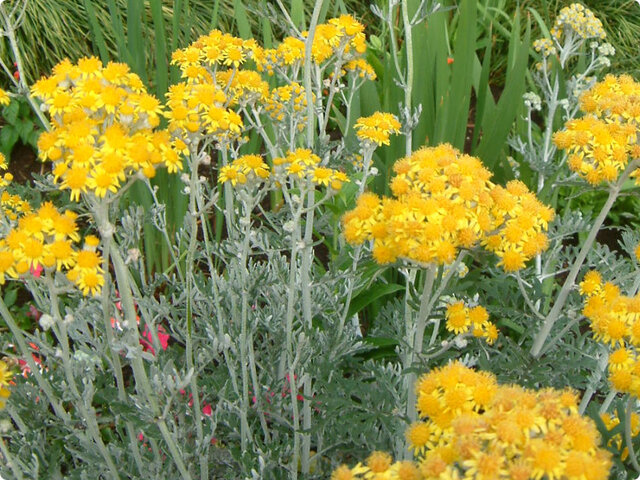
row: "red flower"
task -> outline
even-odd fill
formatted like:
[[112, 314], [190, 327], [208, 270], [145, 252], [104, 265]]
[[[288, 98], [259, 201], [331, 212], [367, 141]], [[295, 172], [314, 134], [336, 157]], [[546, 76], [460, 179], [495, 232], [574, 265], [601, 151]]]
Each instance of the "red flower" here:
[[42, 265], [38, 264], [37, 265], [34, 269], [33, 264], [30, 268], [30, 272], [34, 277], [39, 278], [44, 270]]
[[[152, 345], [153, 345], [153, 338], [151, 332], [146, 325], [139, 343], [143, 346], [143, 351], [148, 351], [155, 356], [155, 350]], [[158, 339], [161, 347], [163, 351], [167, 349], [170, 336], [165, 332], [164, 327], [160, 325], [157, 330]]]

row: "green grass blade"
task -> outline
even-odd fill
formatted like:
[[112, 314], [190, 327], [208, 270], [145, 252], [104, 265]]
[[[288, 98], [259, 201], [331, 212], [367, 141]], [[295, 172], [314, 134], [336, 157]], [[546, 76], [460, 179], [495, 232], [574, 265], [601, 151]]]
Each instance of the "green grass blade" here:
[[218, 28], [218, 18], [219, 14], [220, 0], [215, 0], [211, 20], [210, 27], [212, 30]]
[[551, 36], [546, 23], [539, 13], [535, 8], [529, 6], [528, 10], [534, 18], [543, 35], [544, 38], [551, 38]]
[[108, 7], [114, 35], [117, 47], [119, 59], [130, 65], [132, 63], [127, 46], [122, 19], [122, 17], [120, 9], [114, 0], [107, 0]]
[[414, 92], [414, 104], [421, 104], [423, 108], [419, 123], [414, 132], [414, 142], [416, 147], [433, 142], [434, 138], [436, 121], [449, 81], [451, 67], [447, 63], [449, 48], [446, 28], [447, 16], [444, 12], [438, 12], [428, 17], [425, 29], [414, 29], [414, 43], [415, 47], [414, 56], [415, 61], [414, 66], [415, 77]]
[[297, 28], [302, 29], [306, 29], [304, 5], [305, 2], [302, 0], [291, 0], [291, 10], [290, 15], [292, 20]]
[[167, 90], [169, 81], [168, 74], [168, 69], [167, 44], [164, 19], [162, 11], [162, 0], [149, 0], [150, 3], [153, 27], [155, 34], [155, 59], [156, 63], [155, 88], [156, 95], [159, 99], [163, 98]]
[[[274, 39], [273, 32], [271, 27], [271, 23], [268, 17], [266, 15], [261, 18], [261, 23], [263, 47], [268, 49], [273, 47], [274, 43]], [[266, 0], [261, 0], [262, 8], [265, 12], [267, 8], [266, 4]]]
[[234, 0], [234, 14], [236, 25], [238, 32], [239, 36], [244, 39], [248, 39], [252, 38], [251, 26], [247, 14], [246, 9], [242, 0]]
[[[530, 38], [531, 34], [530, 21], [528, 21], [523, 41], [519, 40], [519, 29], [514, 29], [514, 35], [511, 40], [510, 50], [513, 49], [513, 64], [509, 64], [504, 89], [498, 102], [495, 115], [492, 121], [487, 122], [483, 137], [475, 154], [480, 157], [488, 168], [494, 171], [499, 167], [498, 163], [501, 159], [500, 155], [518, 113], [523, 107], [522, 95], [525, 89], [525, 80], [528, 67]], [[520, 23], [517, 18], [515, 23]]]
[[93, 47], [98, 49], [99, 55], [101, 60], [105, 65], [109, 60], [109, 56], [107, 46], [102, 32], [102, 28], [98, 23], [95, 9], [92, 0], [84, 0], [85, 9], [90, 27]]
[[194, 23], [195, 19], [194, 14], [190, 0], [184, 0], [183, 7], [182, 15], [183, 21], [181, 22], [182, 32], [183, 37], [185, 42], [190, 42], [196, 39], [191, 37], [194, 31]]
[[356, 295], [351, 302], [347, 316], [349, 318], [363, 310], [366, 307], [376, 300], [394, 293], [405, 290], [404, 286], [397, 284], [384, 284], [378, 283], [371, 286], [367, 287], [365, 292]]
[[144, 24], [142, 16], [143, 12], [144, 2], [137, 0], [128, 0], [126, 16], [127, 18], [127, 48], [131, 57], [131, 66], [134, 72], [138, 74], [145, 83], [147, 83], [146, 64], [146, 46], [144, 41], [142, 28]]
[[[483, 59], [481, 72], [476, 92], [477, 98], [475, 116], [475, 122], [471, 146], [472, 152], [477, 143], [478, 139], [483, 126], [485, 107], [488, 101], [486, 100], [493, 101], [492, 94], [489, 85], [489, 79], [491, 60], [492, 46], [490, 41], [486, 46]], [[491, 38], [492, 34], [492, 28], [490, 25], [488, 32], [488, 37]]]
[[179, 30], [180, 28], [180, 23], [182, 19], [183, 0], [175, 0], [174, 4], [172, 20], [172, 33], [171, 50], [172, 52], [176, 50], [180, 44], [179, 42], [180, 36]]
[[442, 110], [445, 115], [445, 120], [438, 123], [439, 130], [437, 136], [438, 142], [449, 141], [453, 146], [462, 149], [464, 145], [467, 126], [472, 84], [473, 64], [476, 46], [476, 34], [477, 8], [475, 0], [464, 0], [460, 6], [456, 36], [454, 44], [454, 51], [450, 89]]

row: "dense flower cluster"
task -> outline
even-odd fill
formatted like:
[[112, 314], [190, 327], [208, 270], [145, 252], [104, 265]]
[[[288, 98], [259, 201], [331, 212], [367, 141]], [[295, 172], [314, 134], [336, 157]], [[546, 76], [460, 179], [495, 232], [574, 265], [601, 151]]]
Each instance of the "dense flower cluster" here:
[[170, 119], [169, 131], [177, 138], [186, 143], [197, 143], [205, 135], [212, 137], [218, 143], [226, 143], [239, 139], [244, 126], [241, 116], [229, 107], [238, 105], [243, 106], [266, 100], [268, 93], [268, 85], [257, 72], [242, 68], [247, 61], [255, 58], [261, 49], [254, 40], [243, 40], [215, 29], [208, 34], [202, 36], [186, 48], [175, 51], [172, 56], [172, 63], [179, 66], [184, 81], [171, 87], [167, 96], [169, 111], [166, 116]]
[[235, 70], [230, 69], [216, 72], [215, 78], [219, 88], [226, 90], [229, 106], [241, 106], [252, 105], [258, 102], [264, 103], [268, 97], [269, 93], [269, 87], [267, 82], [263, 80], [259, 73], [254, 71], [245, 69]]
[[633, 297], [622, 295], [618, 287], [610, 282], [603, 282], [600, 274], [596, 271], [589, 271], [580, 284], [580, 293], [586, 298], [583, 313], [589, 321], [595, 339], [608, 345], [615, 350], [610, 353], [608, 361], [609, 381], [616, 390], [640, 397], [640, 358], [638, 358], [638, 349], [640, 349], [640, 294]]
[[83, 193], [90, 193], [98, 197], [104, 197], [109, 193], [116, 193], [126, 179], [140, 172], [149, 177], [154, 176], [156, 167], [163, 165], [172, 170], [182, 168], [179, 155], [172, 145], [167, 131], [158, 129], [162, 107], [156, 98], [146, 93], [144, 85], [138, 76], [130, 72], [127, 64], [109, 63], [105, 68], [96, 57], [80, 59], [76, 65], [66, 60], [54, 67], [52, 76], [43, 78], [34, 84], [32, 91], [43, 103], [51, 118], [52, 130], [41, 134], [38, 143], [41, 160], [53, 162], [54, 180], [60, 184], [60, 188], [70, 190], [72, 202], [78, 200]]
[[239, 157], [228, 165], [220, 168], [218, 179], [218, 183], [229, 183], [234, 187], [245, 185], [256, 185], [271, 178], [275, 180], [275, 187], [280, 188], [284, 186], [295, 188], [301, 187], [297, 182], [309, 182], [314, 185], [329, 188], [334, 191], [341, 190], [343, 183], [350, 181], [345, 173], [334, 169], [322, 166], [320, 158], [310, 150], [301, 148], [288, 153], [285, 157], [278, 157], [273, 159], [273, 172], [261, 156], [252, 154]]
[[[291, 122], [294, 127], [301, 131], [304, 127], [304, 122], [306, 121], [307, 103], [306, 91], [300, 84], [293, 82], [294, 83], [273, 89], [270, 94], [265, 103], [265, 109], [273, 121], [282, 122], [286, 119]], [[311, 97], [315, 99], [315, 94]]]
[[390, 145], [390, 134], [399, 134], [401, 125], [397, 118], [393, 114], [381, 112], [376, 112], [370, 116], [359, 118], [354, 126], [358, 138], [363, 142], [372, 146], [376, 145], [380, 146], [383, 144]]
[[394, 166], [395, 176], [389, 184], [395, 198], [381, 198], [371, 192], [361, 195], [354, 210], [347, 212], [343, 218], [345, 239], [352, 244], [360, 244], [367, 240], [372, 241], [373, 256], [376, 262], [387, 265], [401, 258], [421, 264], [450, 264], [460, 248], [472, 248], [480, 242], [501, 259], [499, 263], [507, 272], [523, 268], [527, 260], [546, 249], [548, 241], [544, 232], [553, 216], [553, 210], [541, 204], [522, 182], [512, 180], [505, 189], [490, 182], [491, 174], [477, 158], [462, 154], [447, 144], [415, 151], [411, 156], [397, 161]]
[[413, 462], [393, 462], [389, 455], [379, 452], [374, 453], [365, 463], [352, 468], [342, 466], [333, 473], [332, 480], [378, 479], [399, 480], [482, 480], [503, 478], [513, 480], [545, 479], [560, 480], [603, 480], [608, 478], [611, 465], [610, 454], [599, 446], [600, 436], [593, 421], [578, 414], [578, 397], [574, 391], [546, 389], [534, 391], [515, 385], [498, 385], [495, 377], [490, 373], [474, 371], [457, 362], [441, 368], [435, 369], [417, 382], [417, 408], [422, 420], [409, 427], [406, 434], [410, 447], [417, 459]]
[[447, 330], [456, 334], [463, 334], [471, 331], [473, 336], [484, 338], [489, 344], [493, 344], [498, 336], [498, 331], [495, 325], [489, 319], [489, 315], [486, 309], [480, 305], [469, 307], [462, 301], [458, 301], [452, 303], [447, 306], [445, 317], [447, 321], [445, 325]]
[[541, 53], [544, 58], [548, 57], [557, 53], [556, 48], [553, 43], [550, 39], [542, 38], [534, 41], [533, 46], [536, 52]]
[[8, 387], [13, 377], [13, 373], [10, 371], [9, 367], [5, 362], [0, 360], [0, 411], [4, 408], [7, 400], [10, 395], [10, 391]]
[[[87, 236], [84, 240], [84, 249], [77, 249], [81, 239], [76, 221], [77, 214], [69, 210], [60, 213], [50, 202], [46, 202], [33, 212], [27, 202], [21, 202], [14, 220], [6, 224], [7, 230], [0, 240], [0, 284], [4, 284], [8, 277], [14, 279], [29, 275], [39, 276], [43, 270], [66, 272], [69, 279], [86, 295], [99, 293], [104, 282], [101, 256], [96, 250], [99, 243], [97, 237]], [[7, 202], [15, 203], [16, 199], [7, 195]], [[3, 195], [3, 207], [5, 202]]]
[[[363, 54], [366, 50], [364, 26], [350, 15], [342, 15], [316, 27], [311, 50], [312, 54], [312, 60], [317, 64], [322, 64], [338, 56], [344, 61], [349, 61], [357, 58]], [[259, 71], [265, 71], [272, 75], [276, 71], [285, 72], [289, 69], [298, 70], [305, 57], [305, 40], [309, 32], [302, 32], [302, 38], [287, 37], [275, 48], [256, 51], [256, 63]]]
[[[592, 184], [598, 184], [604, 181], [614, 182], [630, 161], [640, 158], [640, 147], [637, 134], [640, 120], [640, 84], [627, 75], [616, 76], [608, 75], [605, 79], [583, 94], [580, 99], [581, 109], [586, 113], [584, 117], [567, 122], [564, 130], [555, 134], [554, 141], [559, 148], [569, 152], [568, 166]], [[632, 175], [638, 177], [637, 171]]]
[[288, 152], [286, 156], [273, 159], [274, 171], [274, 176], [277, 182], [281, 185], [293, 185], [300, 180], [309, 181], [315, 185], [327, 187], [335, 191], [340, 190], [345, 182], [349, 181], [347, 175], [343, 172], [327, 167], [321, 165], [321, 159], [310, 150], [300, 148], [293, 151]]
[[[176, 150], [186, 155], [193, 151], [201, 142], [209, 142], [217, 148], [230, 148], [230, 144], [244, 142], [245, 123], [261, 131], [263, 114], [275, 128], [276, 143], [293, 141], [297, 133], [303, 130], [307, 119], [309, 101], [317, 103], [317, 92], [309, 92], [298, 82], [305, 53], [305, 40], [309, 32], [302, 32], [299, 37], [286, 37], [276, 48], [264, 49], [253, 40], [243, 40], [215, 30], [172, 55], [172, 63], [180, 68], [184, 82], [171, 86], [167, 95], [168, 130]], [[362, 57], [366, 49], [364, 27], [351, 16], [343, 15], [316, 26], [311, 48], [312, 62], [323, 69], [321, 75], [326, 76], [325, 87], [330, 87], [334, 93], [344, 87], [336, 76], [350, 75], [354, 78], [369, 79], [375, 78], [375, 72]], [[304, 178], [316, 185], [328, 186], [337, 191], [348, 178], [344, 173], [323, 166], [314, 154], [299, 151], [288, 153], [286, 157], [273, 159], [274, 171], [257, 155], [248, 155], [235, 159], [237, 152], [231, 154], [234, 158], [220, 167], [217, 181], [235, 186], [251, 183], [250, 177], [263, 181], [273, 177], [275, 187], [290, 181]], [[285, 83], [271, 88], [262, 77], [261, 72], [279, 73]], [[399, 125], [396, 119], [391, 128], [398, 131]]]
[[554, 210], [540, 203], [536, 196], [528, 190], [527, 186], [522, 181], [514, 180], [507, 183], [506, 187], [494, 186], [491, 191], [493, 206], [491, 212], [493, 219], [495, 233], [490, 232], [482, 242], [486, 249], [495, 253], [501, 260], [497, 263], [506, 271], [515, 271], [524, 268], [527, 261], [547, 249], [548, 245], [548, 238], [545, 232], [554, 216]]
[[263, 181], [270, 177], [270, 167], [264, 161], [261, 156], [252, 154], [242, 156], [232, 162], [230, 165], [222, 167], [219, 172], [218, 183], [230, 182], [234, 187], [238, 184], [242, 185], [248, 182], [253, 183], [256, 181]]
[[227, 67], [237, 68], [244, 64], [247, 60], [253, 57], [256, 51], [260, 49], [254, 39], [244, 40], [218, 30], [213, 30], [208, 34], [200, 37], [186, 48], [176, 50], [172, 55], [172, 63], [178, 65], [182, 73], [182, 77], [190, 80], [203, 79], [207, 78], [211, 72], [221, 65]]
[[242, 134], [243, 122], [240, 116], [234, 111], [226, 107], [228, 101], [227, 96], [217, 84], [204, 82], [200, 83], [196, 80], [191, 80], [171, 86], [167, 95], [167, 106], [169, 110], [166, 115], [169, 120], [168, 129], [171, 134], [176, 140], [178, 150], [183, 151], [187, 144], [196, 143], [205, 135], [209, 135], [219, 143], [225, 143], [235, 140]]
[[562, 9], [557, 17], [554, 25], [550, 33], [557, 42], [561, 44], [563, 36], [570, 36], [574, 35], [582, 39], [596, 38], [597, 39], [604, 39], [606, 36], [602, 23], [589, 9], [578, 3], [574, 3], [569, 6]]
[[346, 63], [341, 71], [341, 75], [345, 75], [348, 73], [352, 73], [357, 76], [361, 78], [365, 78], [369, 80], [375, 80], [377, 76], [373, 68], [367, 61], [362, 58], [351, 60]]

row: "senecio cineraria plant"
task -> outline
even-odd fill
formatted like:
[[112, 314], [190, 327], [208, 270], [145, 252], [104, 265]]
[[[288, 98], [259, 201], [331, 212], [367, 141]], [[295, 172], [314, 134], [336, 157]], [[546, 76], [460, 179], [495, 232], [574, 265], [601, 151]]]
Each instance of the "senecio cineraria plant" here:
[[[89, 57], [61, 63], [29, 89], [16, 84], [43, 116], [38, 155], [52, 170], [36, 184], [49, 200], [35, 193], [16, 194], [10, 173], [0, 179], [0, 285], [18, 285], [33, 301], [35, 324], [27, 323], [0, 298], [0, 313], [12, 337], [1, 345], [7, 359], [0, 361], [0, 472], [10, 478], [308, 478], [328, 475], [341, 448], [340, 437], [356, 430], [361, 451], [381, 440], [398, 456], [417, 458], [393, 463], [389, 454], [376, 452], [363, 464], [335, 469], [333, 479], [606, 478], [612, 462], [573, 390], [533, 389], [498, 384], [495, 377], [458, 362], [430, 371], [415, 384], [418, 369], [441, 360], [452, 348], [495, 343], [501, 334], [470, 288], [452, 297], [455, 280], [481, 259], [514, 276], [547, 252], [554, 211], [517, 179], [498, 186], [480, 160], [444, 144], [411, 152], [395, 163], [389, 198], [366, 191], [369, 178], [375, 174], [375, 152], [395, 134], [410, 131], [412, 118], [382, 112], [356, 119], [352, 113], [355, 90], [377, 75], [366, 61], [365, 27], [348, 14], [319, 23], [323, 2], [318, 0], [306, 31], [296, 30], [272, 49], [214, 30], [171, 56], [182, 77], [167, 93], [165, 104], [148, 93], [141, 79], [125, 65]], [[593, 184], [609, 182], [611, 194], [596, 233], [625, 180], [636, 173], [639, 86], [628, 77], [610, 77], [579, 97], [585, 118], [570, 121], [553, 139], [555, 147], [569, 152], [568, 167]], [[631, 437], [640, 422], [630, 411], [638, 392], [635, 352], [635, 302], [593, 272], [580, 286], [596, 339], [618, 348], [608, 362], [612, 386], [631, 397], [624, 421], [626, 456], [637, 466]], [[362, 265], [370, 256], [376, 269], [396, 267], [404, 278], [405, 296], [387, 312], [398, 334], [397, 362], [386, 366], [360, 360], [359, 317], [350, 318], [352, 299], [371, 282]], [[167, 224], [153, 181], [159, 169], [180, 175], [189, 204], [182, 228], [174, 232]], [[170, 256], [169, 269], [149, 277], [140, 245], [143, 225], [150, 221], [161, 232]], [[572, 7], [552, 32], [568, 53], [582, 24], [598, 26], [588, 10]], [[575, 263], [540, 333], [543, 345], [576, 279], [585, 257]], [[345, 254], [325, 259], [320, 247], [341, 222]], [[153, 205], [149, 210], [127, 204], [127, 192], [134, 184], [147, 189]], [[338, 125], [334, 112], [341, 112], [343, 133], [355, 129], [355, 147], [328, 135]], [[0, 0], [4, 34], [15, 40], [13, 17]], [[611, 444], [621, 450], [622, 437], [615, 424], [620, 416], [603, 417], [612, 433]], [[374, 398], [402, 418], [380, 424]], [[343, 418], [348, 411], [364, 413], [346, 430]], [[409, 422], [406, 438], [395, 442], [394, 433]], [[0, 104], [10, 103], [12, 94], [0, 91]], [[408, 5], [402, 1], [403, 18], [408, 26]]]
[[[358, 120], [357, 129], [367, 138], [360, 145], [360, 161], [352, 165], [341, 142], [330, 142], [327, 134], [333, 108], [341, 108], [349, 119], [353, 92], [376, 74], [363, 58], [366, 48], [363, 26], [348, 14], [319, 25], [320, 1], [308, 30], [286, 38], [272, 50], [215, 30], [175, 53], [171, 60], [182, 72], [182, 81], [169, 89], [165, 105], [148, 93], [140, 79], [121, 63], [104, 64], [94, 57], [58, 63], [51, 75], [36, 82], [29, 91], [48, 118], [38, 143], [40, 159], [51, 165], [51, 173], [40, 182], [45, 191], [68, 194], [69, 209], [58, 209], [50, 201], [36, 205], [4, 190], [11, 179], [5, 175], [2, 187], [3, 226], [0, 257], [2, 283], [16, 280], [32, 294], [39, 318], [38, 326], [24, 330], [3, 301], [0, 312], [12, 335], [13, 358], [23, 366], [24, 378], [15, 377], [15, 403], [6, 408], [11, 422], [3, 426], [3, 472], [16, 478], [73, 475], [110, 478], [150, 477], [167, 478], [256, 477], [309, 475], [313, 453], [324, 449], [322, 420], [334, 364], [359, 349], [352, 330], [332, 328], [337, 317], [344, 326], [349, 306], [338, 294], [340, 275], [323, 275], [315, 263], [314, 242], [327, 228], [327, 222], [316, 213], [350, 182], [348, 170], [362, 194], [371, 171], [373, 151], [401, 127], [393, 115], [381, 113]], [[134, 207], [121, 211], [121, 201], [133, 183], [144, 183], [156, 204], [147, 215], [162, 232], [173, 262], [170, 270], [149, 279], [138, 246], [144, 213]], [[175, 234], [168, 229], [151, 180], [159, 167], [182, 175], [189, 206], [183, 229]], [[0, 393], [5, 400], [14, 370], [3, 361]], [[262, 156], [247, 149], [248, 135], [260, 137], [267, 151]], [[225, 228], [223, 237], [215, 240], [213, 220], [220, 211]], [[31, 417], [56, 429], [31, 429]], [[215, 156], [216, 172], [203, 175]], [[11, 98], [2, 91], [2, 103]], [[351, 278], [346, 288], [356, 288]]]
[[[638, 145], [638, 115], [640, 109], [638, 84], [629, 75], [607, 76], [598, 83], [597, 73], [609, 65], [614, 49], [605, 40], [606, 36], [601, 23], [589, 10], [576, 3], [561, 10], [551, 31], [551, 38], [539, 40], [534, 44], [541, 57], [535, 77], [542, 98], [532, 93], [525, 96], [529, 126], [527, 140], [513, 142], [538, 175], [538, 194], [549, 200], [558, 186], [587, 184], [582, 190], [601, 189], [606, 192], [606, 200], [595, 218], [585, 220], [579, 212], [566, 212], [564, 224], [558, 223], [550, 249], [538, 257], [535, 274], [539, 282], [545, 282], [555, 265], [568, 264], [566, 277], [547, 311], [541, 308], [540, 298], [528, 304], [543, 322], [534, 339], [530, 353], [536, 358], [562, 346], [571, 328], [583, 318], [588, 320], [595, 339], [610, 347], [598, 350], [599, 368], [585, 391], [580, 407], [582, 413], [600, 392], [604, 398], [597, 410], [605, 421], [606, 430], [614, 430], [623, 417], [624, 425], [609, 439], [623, 452], [622, 460], [628, 460], [636, 471], [640, 472], [632, 441], [637, 435], [637, 395], [632, 373], [636, 363], [634, 332], [635, 306], [639, 286], [637, 272], [637, 235], [629, 231], [623, 232], [621, 250], [627, 253], [621, 258], [595, 241], [609, 213], [625, 190], [632, 190], [637, 183], [640, 149]], [[561, 239], [577, 231], [583, 232], [584, 239], [579, 248], [567, 255]], [[543, 115], [545, 128], [538, 136], [532, 134], [531, 114], [535, 109]], [[629, 395], [622, 415], [607, 412], [618, 394]], [[554, 133], [552, 128], [560, 110], [564, 129]], [[609, 372], [609, 388], [599, 380], [606, 368]], [[574, 295], [577, 279], [584, 275], [578, 289], [583, 299]]]
[[[584, 6], [575, 3], [560, 12], [549, 39], [539, 40], [533, 45], [542, 57], [534, 76], [543, 98], [533, 93], [525, 95], [528, 129], [525, 138], [511, 142], [537, 174], [537, 193], [543, 198], [554, 197], [549, 191], [568, 183], [563, 165], [568, 166], [573, 184], [580, 179], [593, 187], [605, 185], [608, 196], [599, 214], [586, 229], [586, 238], [575, 253], [560, 252], [564, 230], [577, 227], [561, 225], [570, 218], [560, 218], [551, 226], [552, 248], [536, 252], [536, 269], [530, 274], [540, 283], [554, 276], [552, 269], [566, 262], [570, 265], [550, 306], [539, 297], [530, 300], [520, 273], [515, 274], [528, 307], [543, 321], [534, 336], [530, 354], [536, 359], [554, 349], [571, 348], [571, 341], [564, 339], [579, 320], [587, 318], [594, 339], [612, 349], [600, 358], [608, 370], [609, 387], [600, 383], [598, 371], [579, 402], [575, 391], [550, 389], [533, 392], [514, 386], [498, 386], [493, 377], [455, 363], [425, 375], [416, 384], [415, 406], [420, 420], [408, 428], [405, 436], [415, 459], [393, 462], [392, 456], [378, 451], [354, 467], [342, 466], [334, 471], [332, 480], [368, 478], [403, 479], [452, 479], [491, 478], [606, 479], [613, 465], [611, 454], [598, 446], [601, 437], [593, 421], [583, 416], [592, 400], [601, 397], [602, 403], [594, 409], [608, 438], [607, 446], [620, 452], [618, 463], [627, 461], [640, 473], [633, 440], [640, 432], [637, 402], [640, 389], [637, 351], [640, 328], [637, 260], [640, 256], [637, 237], [627, 232], [622, 247], [633, 256], [632, 263], [593, 243], [623, 187], [632, 189], [639, 172], [638, 121], [640, 89], [630, 76], [608, 76], [600, 82], [593, 76], [599, 68], [608, 66], [613, 47], [601, 41], [606, 37], [600, 21]], [[417, 235], [397, 233], [410, 230], [397, 212], [378, 214], [387, 206], [377, 198], [363, 199], [358, 208], [373, 210], [366, 217], [394, 218], [395, 222], [379, 230], [374, 219], [365, 234], [373, 241], [373, 256], [383, 262], [405, 257], [417, 261], [419, 246], [409, 244]], [[601, 272], [590, 270], [578, 287], [584, 301], [571, 294], [586, 262], [625, 284], [626, 294], [612, 281], [605, 282]], [[544, 112], [543, 128], [534, 135], [533, 110]], [[609, 414], [612, 401], [620, 394], [627, 396], [626, 406]], [[404, 164], [395, 170], [399, 177], [410, 169]], [[557, 118], [565, 124], [562, 130], [554, 133]], [[397, 188], [402, 192], [410, 191], [401, 180]], [[506, 271], [510, 265], [503, 256], [501, 262]], [[585, 353], [595, 351], [592, 340]], [[354, 228], [354, 239], [364, 234]], [[349, 237], [349, 216], [344, 234]], [[619, 471], [621, 478], [627, 478], [629, 472]], [[390, 244], [386, 235], [393, 231]], [[548, 338], [555, 325], [554, 338]]]

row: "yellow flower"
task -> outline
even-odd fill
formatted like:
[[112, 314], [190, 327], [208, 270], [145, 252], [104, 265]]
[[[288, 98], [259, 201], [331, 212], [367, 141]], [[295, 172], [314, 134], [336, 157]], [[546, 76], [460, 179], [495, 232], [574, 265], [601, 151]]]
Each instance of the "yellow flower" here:
[[462, 301], [454, 303], [447, 306], [446, 313], [446, 329], [456, 334], [466, 333], [471, 325], [471, 322], [469, 316], [469, 312]]
[[242, 184], [246, 183], [246, 175], [241, 172], [240, 168], [236, 165], [227, 165], [229, 166], [224, 166], [220, 169], [218, 178], [218, 182], [221, 183], [229, 182], [235, 187], [238, 183]]
[[[585, 471], [589, 471], [589, 479], [606, 480], [611, 466], [610, 454], [598, 446], [599, 436], [593, 420], [578, 414], [578, 401], [575, 392], [546, 389], [535, 391], [512, 385], [498, 385], [494, 375], [486, 372], [476, 372], [457, 362], [435, 369], [420, 378], [416, 386], [417, 404], [422, 420], [411, 425], [405, 433], [416, 460], [405, 465], [408, 479], [480, 479], [509, 478], [514, 480], [579, 478]], [[399, 479], [400, 462], [392, 463], [389, 457], [376, 451], [365, 464], [371, 470], [364, 473], [364, 478], [382, 478]], [[355, 469], [340, 468], [345, 478], [356, 478]], [[635, 432], [640, 431], [640, 417], [637, 418]]]
[[[627, 75], [616, 76], [608, 75], [605, 79], [583, 94], [580, 100], [580, 105], [586, 116], [568, 121], [565, 125], [565, 130], [555, 133], [554, 140], [559, 149], [567, 150], [569, 167], [590, 183], [596, 185], [604, 181], [610, 182], [615, 181], [631, 159], [638, 157], [637, 132], [640, 119], [640, 99], [639, 101], [640, 85]], [[638, 172], [634, 171], [632, 177], [638, 178]]]
[[383, 473], [387, 471], [390, 467], [392, 462], [392, 456], [385, 452], [377, 451], [371, 454], [367, 459], [365, 463], [372, 473]]
[[8, 93], [0, 88], [0, 105], [5, 106], [9, 104], [11, 100], [11, 99]]
[[472, 248], [480, 243], [499, 257], [499, 263], [507, 272], [524, 268], [526, 262], [547, 248], [548, 240], [544, 232], [553, 216], [553, 210], [541, 204], [522, 182], [514, 181], [508, 183], [506, 188], [495, 185], [489, 181], [491, 174], [478, 159], [461, 153], [449, 145], [420, 149], [407, 158], [396, 161], [393, 168], [396, 175], [390, 182], [390, 188], [395, 198], [384, 198], [378, 210], [369, 211], [360, 204], [343, 219], [344, 234], [350, 243], [356, 244], [373, 239], [373, 258], [380, 263], [392, 263], [398, 258], [420, 264], [452, 264], [460, 248]]
[[552, 55], [555, 55], [557, 51], [551, 39], [544, 38], [534, 41], [533, 46], [536, 52], [542, 53], [542, 57], [548, 57]]
[[354, 126], [358, 138], [365, 143], [374, 144], [378, 146], [390, 144], [390, 135], [400, 133], [401, 124], [393, 114], [377, 112], [368, 117], [360, 117], [357, 121]]
[[587, 39], [591, 38], [602, 39], [606, 37], [601, 21], [597, 19], [591, 10], [578, 3], [574, 3], [569, 6], [561, 9], [559, 14], [551, 31], [553, 38], [560, 44], [563, 36], [572, 33], [583, 39]]
[[7, 398], [10, 396], [10, 391], [8, 387], [11, 383], [13, 377], [13, 373], [9, 369], [8, 365], [3, 361], [0, 360], [0, 410], [4, 408], [6, 403]]
[[153, 142], [162, 130], [157, 130], [162, 112], [162, 107], [157, 99], [147, 93], [141, 80], [124, 64], [110, 63], [104, 67], [98, 59], [90, 57], [79, 60], [77, 66], [66, 60], [54, 67], [53, 75], [36, 82], [32, 91], [41, 101], [52, 118], [52, 130], [41, 135], [38, 143], [41, 160], [53, 162], [54, 181], [58, 183], [60, 189], [69, 189], [72, 201], [79, 201], [82, 195], [101, 197], [116, 194], [125, 180], [141, 172], [152, 177], [152, 171], [164, 158], [170, 170], [177, 170], [178, 164], [168, 131], [165, 142]]
[[321, 167], [316, 167], [312, 172], [312, 176], [311, 178], [314, 183], [318, 185], [328, 186], [331, 180], [333, 174], [333, 170], [329, 168]]
[[252, 175], [255, 177], [263, 180], [269, 177], [270, 173], [270, 168], [263, 160], [261, 156], [257, 155], [243, 155], [233, 162], [233, 164], [239, 167], [243, 174], [250, 176]]
[[421, 454], [427, 447], [432, 447], [432, 443], [434, 439], [432, 436], [432, 432], [430, 426], [424, 422], [415, 422], [406, 430], [406, 437], [409, 443], [409, 449], [413, 451], [417, 455]]

